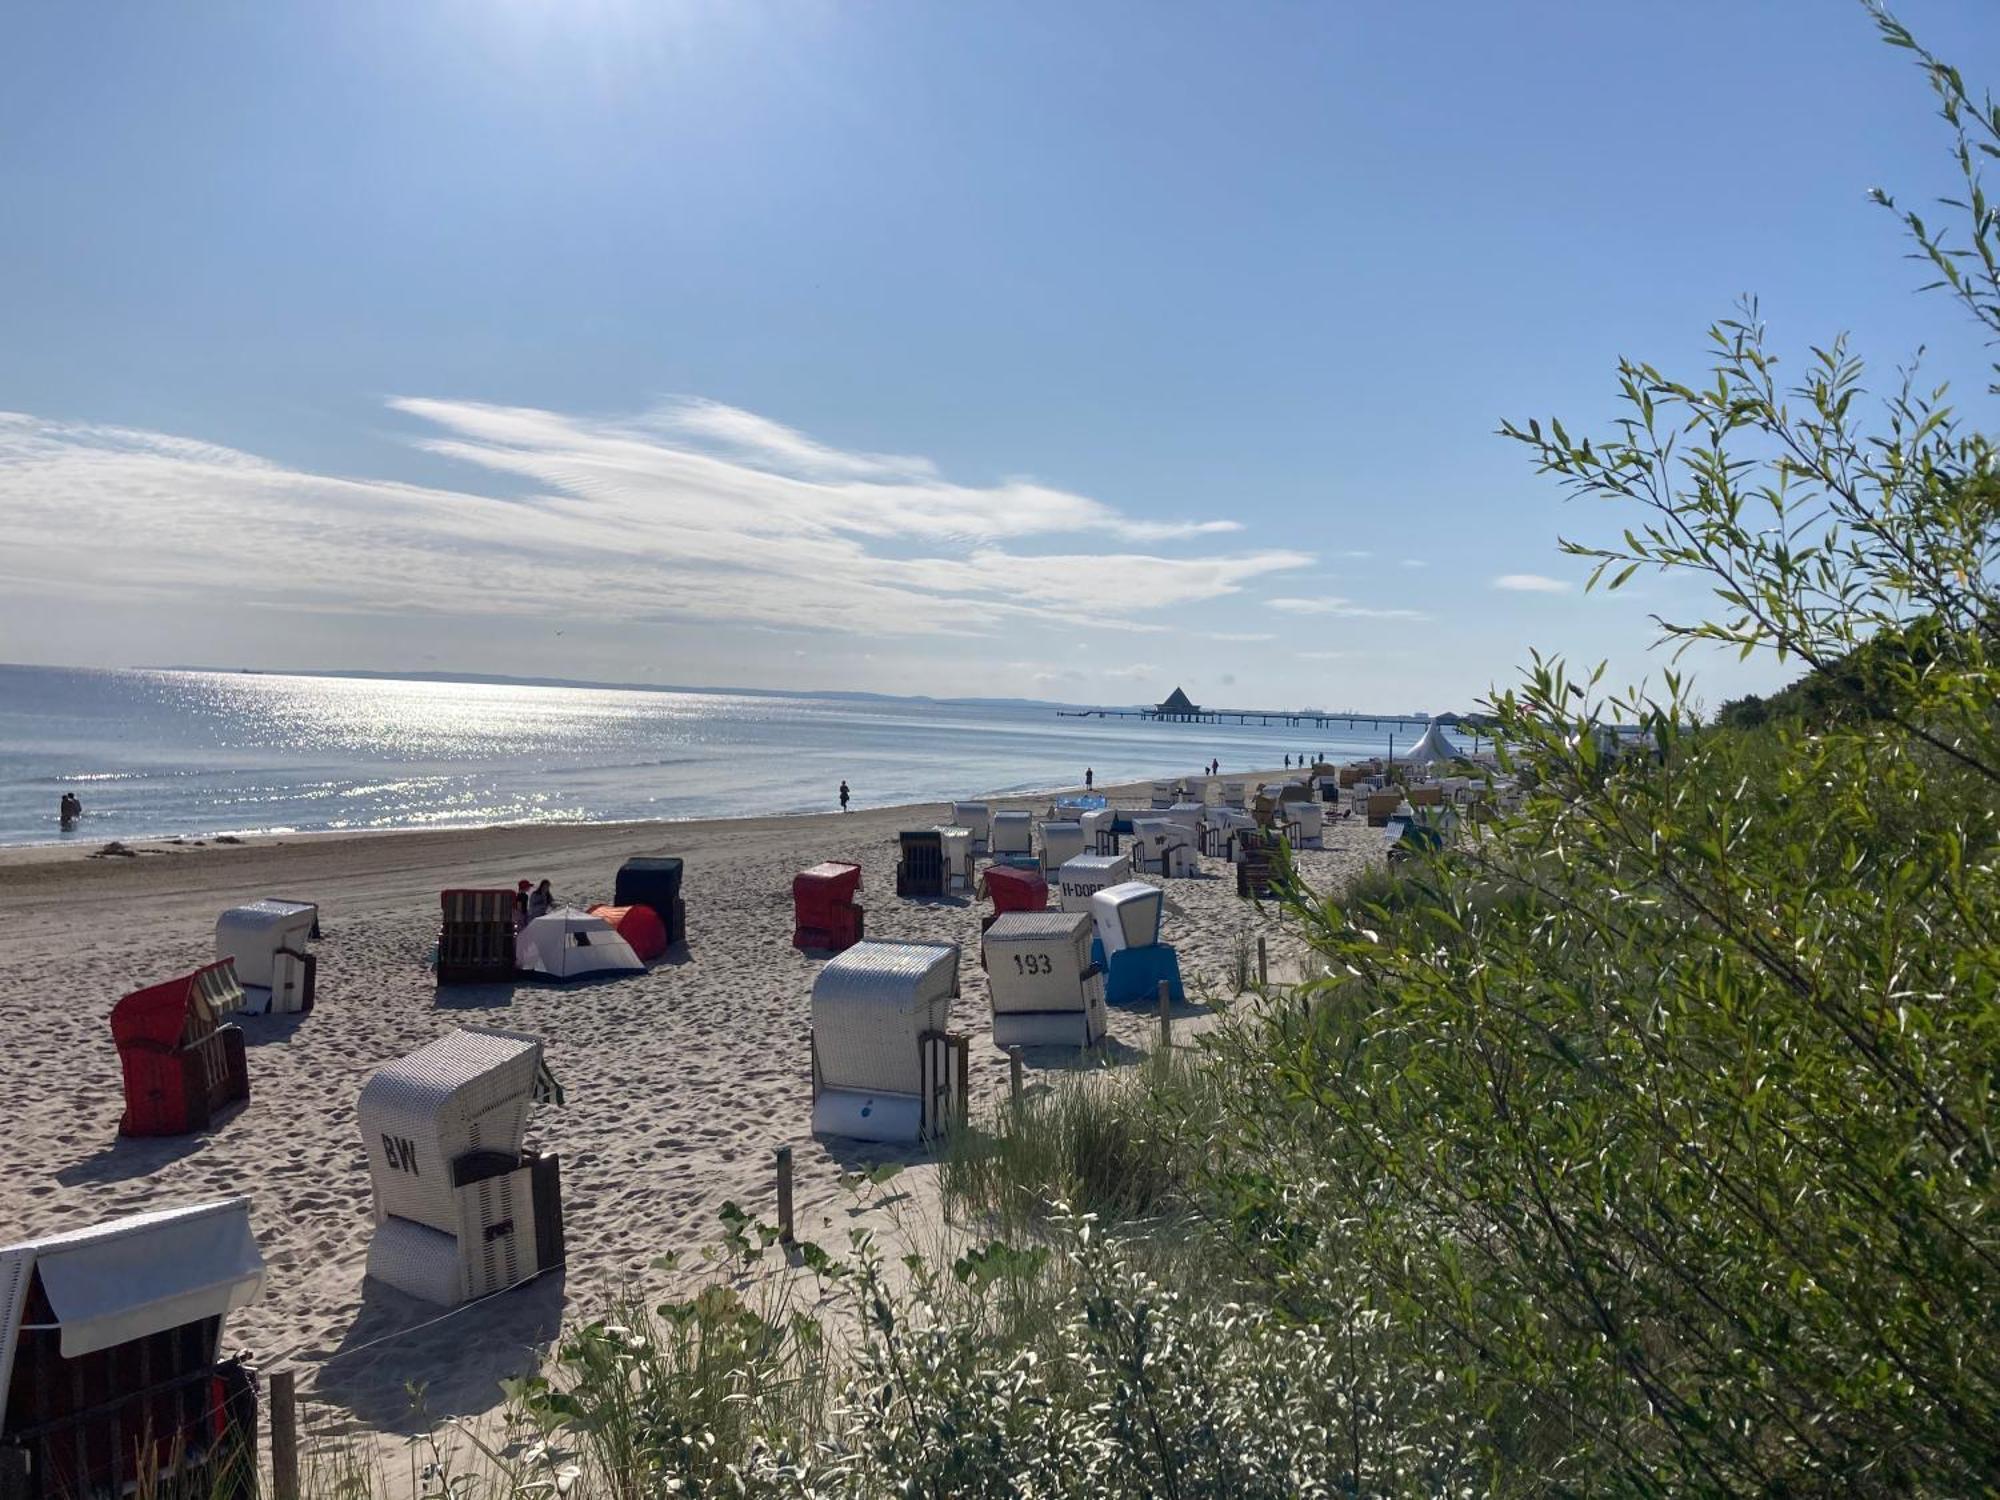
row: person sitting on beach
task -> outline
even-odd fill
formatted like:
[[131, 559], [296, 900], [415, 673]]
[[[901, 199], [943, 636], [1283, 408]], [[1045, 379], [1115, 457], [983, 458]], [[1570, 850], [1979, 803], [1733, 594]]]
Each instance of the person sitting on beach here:
[[545, 878], [539, 882], [527, 899], [527, 908], [530, 919], [543, 915], [554, 908], [554, 901], [550, 881]]
[[844, 778], [839, 784], [838, 798], [842, 812], [849, 812], [850, 790]]

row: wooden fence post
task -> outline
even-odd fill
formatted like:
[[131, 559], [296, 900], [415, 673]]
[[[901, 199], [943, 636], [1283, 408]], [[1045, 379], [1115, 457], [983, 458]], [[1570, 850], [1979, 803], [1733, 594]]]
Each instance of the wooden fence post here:
[[298, 1500], [300, 1491], [297, 1434], [295, 1372], [287, 1370], [272, 1372], [269, 1381], [271, 1446], [274, 1500]]
[[1158, 985], [1158, 996], [1160, 1047], [1163, 1054], [1171, 1050], [1172, 1041], [1171, 988], [1169, 981], [1161, 980]]
[[1023, 1062], [1021, 1049], [1018, 1045], [1008, 1048], [1009, 1056], [1010, 1084], [1010, 1099], [1012, 1108], [1018, 1113], [1023, 1103]]
[[791, 1145], [777, 1147], [776, 1155], [778, 1228], [781, 1243], [790, 1244], [794, 1241], [793, 1177], [793, 1155]]
[[1257, 941], [1258, 980], [1260, 988], [1266, 987], [1268, 983], [1268, 970], [1267, 939], [1260, 935]]

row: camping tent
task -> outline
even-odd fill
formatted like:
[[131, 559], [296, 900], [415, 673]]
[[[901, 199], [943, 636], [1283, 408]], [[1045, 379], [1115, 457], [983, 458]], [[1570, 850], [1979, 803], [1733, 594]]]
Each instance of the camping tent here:
[[665, 923], [651, 906], [639, 904], [624, 907], [598, 904], [590, 908], [590, 914], [604, 918], [631, 947], [635, 955], [643, 962], [649, 962], [664, 955], [669, 947]]
[[1433, 718], [1428, 724], [1424, 733], [1415, 746], [1396, 759], [1412, 765], [1422, 765], [1445, 762], [1464, 758], [1461, 752], [1447, 740], [1439, 722]]
[[532, 920], [519, 931], [516, 944], [516, 960], [519, 970], [558, 979], [573, 979], [595, 974], [643, 971], [644, 965], [631, 946], [604, 917], [571, 908], [559, 908]]

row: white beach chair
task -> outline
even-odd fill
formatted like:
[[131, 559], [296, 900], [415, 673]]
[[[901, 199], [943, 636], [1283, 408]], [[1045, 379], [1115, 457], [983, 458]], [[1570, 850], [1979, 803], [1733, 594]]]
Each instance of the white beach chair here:
[[1102, 1039], [1107, 1028], [1102, 976], [1090, 956], [1095, 920], [1085, 912], [1037, 912], [1000, 915], [982, 940], [991, 999], [993, 1040], [997, 1047], [1052, 1045], [1087, 1047]]
[[1060, 909], [1065, 912], [1089, 912], [1090, 898], [1096, 891], [1131, 880], [1131, 863], [1128, 855], [1083, 854], [1066, 861], [1058, 871], [1057, 892]]
[[990, 853], [996, 857], [1006, 855], [1032, 855], [1032, 815], [1025, 811], [1003, 811], [992, 815], [991, 822]]
[[306, 948], [318, 921], [316, 905], [269, 898], [223, 911], [215, 925], [215, 958], [233, 960], [236, 978], [246, 991], [241, 1005], [245, 1014], [298, 1013], [312, 1009], [317, 962]]
[[1130, 849], [1134, 873], [1157, 875], [1163, 878], [1185, 878], [1198, 872], [1197, 851], [1198, 833], [1190, 833], [1186, 825], [1176, 819], [1161, 818], [1134, 818]]
[[1087, 845], [1083, 824], [1079, 821], [1045, 821], [1041, 826], [1044, 870], [1058, 872], [1065, 861], [1085, 852]]
[[362, 1090], [358, 1112], [369, 1159], [376, 1228], [368, 1253], [366, 1274], [426, 1301], [452, 1306], [519, 1283], [564, 1260], [558, 1158], [523, 1151], [524, 1131], [533, 1104], [560, 1100], [560, 1091], [544, 1066], [540, 1039], [506, 1031], [463, 1027], [378, 1070]]
[[947, 891], [970, 893], [974, 882], [974, 842], [972, 829], [966, 827], [940, 825], [935, 830], [941, 837]]
[[911, 1143], [934, 1136], [963, 1117], [968, 1056], [965, 1039], [948, 1033], [951, 1004], [959, 992], [959, 950], [956, 944], [862, 942], [831, 959], [819, 972], [812, 991], [812, 1035], [813, 1133], [880, 1142]]
[[991, 815], [988, 805], [983, 802], [953, 802], [950, 806], [952, 825], [969, 829], [972, 835], [973, 851], [976, 856], [987, 853], [991, 832]]

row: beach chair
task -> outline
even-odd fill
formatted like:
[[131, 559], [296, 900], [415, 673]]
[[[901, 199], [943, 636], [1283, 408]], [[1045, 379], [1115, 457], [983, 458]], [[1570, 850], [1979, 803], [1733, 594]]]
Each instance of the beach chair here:
[[1163, 878], [1185, 878], [1198, 873], [1196, 834], [1192, 834], [1182, 822], [1169, 818], [1134, 818], [1130, 854], [1134, 874], [1154, 874]]
[[822, 862], [796, 875], [792, 886], [795, 912], [794, 948], [840, 951], [852, 946], [862, 939], [863, 909], [855, 899], [863, 873], [860, 865], [842, 862]]
[[310, 1012], [315, 999], [317, 959], [305, 950], [317, 927], [316, 905], [268, 898], [224, 911], [215, 926], [215, 958], [233, 960], [237, 980], [245, 992], [242, 1008], [245, 1014]]
[[1405, 801], [1405, 795], [1401, 787], [1392, 787], [1387, 789], [1372, 791], [1367, 794], [1364, 805], [1369, 826], [1384, 827]]
[[1319, 849], [1324, 848], [1324, 804], [1313, 801], [1296, 801], [1283, 804], [1283, 811], [1287, 821], [1287, 835], [1295, 848]]
[[686, 942], [686, 915], [683, 895], [684, 861], [681, 857], [655, 855], [629, 857], [616, 874], [612, 906], [650, 906], [663, 924], [668, 945]]
[[970, 829], [975, 856], [987, 854], [991, 833], [991, 815], [987, 804], [982, 802], [952, 802], [950, 808], [952, 825]]
[[1272, 892], [1278, 882], [1282, 844], [1282, 838], [1272, 831], [1253, 827], [1239, 831], [1235, 837], [1237, 886], [1237, 893], [1240, 898], [1261, 899]]
[[1099, 890], [1131, 880], [1131, 859], [1125, 854], [1108, 855], [1086, 854], [1074, 857], [1059, 867], [1057, 887], [1059, 905], [1063, 911], [1088, 913], [1090, 897]]
[[956, 944], [862, 942], [826, 962], [814, 982], [811, 1001], [812, 1132], [868, 1141], [908, 1144], [937, 1137], [964, 1119], [968, 1073], [967, 1039], [948, 1032], [951, 1004], [959, 992], [959, 950]]
[[983, 892], [993, 903], [993, 912], [982, 921], [982, 931], [989, 929], [998, 916], [1005, 914], [1038, 912], [1047, 909], [1049, 886], [1039, 871], [1029, 871], [998, 864], [987, 867], [981, 881]]
[[236, 981], [232, 962], [226, 959], [124, 996], [112, 1009], [110, 1023], [120, 1061], [124, 1093], [120, 1132], [135, 1136], [182, 1134], [206, 1128], [224, 1108], [249, 1099], [247, 1064], [241, 1030], [221, 1020], [241, 1008], [242, 990]]
[[1095, 923], [1089, 914], [1040, 911], [1002, 913], [986, 932], [981, 950], [991, 998], [992, 1038], [996, 1047], [1055, 1045], [1080, 1048], [1095, 1045], [1106, 1033], [1105, 991], [1101, 970], [1090, 954]]
[[506, 889], [449, 889], [440, 893], [442, 913], [435, 979], [438, 985], [507, 982], [515, 977], [516, 892]]
[[1170, 1000], [1177, 1005], [1185, 1000], [1176, 950], [1160, 941], [1165, 892], [1145, 882], [1131, 881], [1100, 889], [1089, 898], [1095, 930], [1093, 958], [1103, 969], [1105, 998], [1108, 1003], [1149, 1003], [1156, 999], [1160, 983], [1168, 984]]
[[1078, 820], [1083, 830], [1087, 851], [1113, 855], [1119, 853], [1119, 839], [1115, 830], [1118, 819], [1117, 811], [1109, 806], [1085, 811]]
[[897, 866], [896, 895], [903, 898], [932, 899], [945, 896], [946, 876], [942, 838], [936, 830], [916, 830], [899, 833], [902, 856]]
[[462, 1027], [377, 1071], [362, 1089], [357, 1113], [369, 1160], [375, 1227], [367, 1257], [366, 1275], [425, 1301], [449, 1307], [511, 1287], [564, 1263], [559, 1158], [523, 1150], [524, 1129], [534, 1104], [560, 1102], [563, 1095], [545, 1066], [539, 1038], [486, 1028]]
[[205, 1500], [250, 1500], [257, 1492], [257, 1403], [255, 1378], [243, 1361], [221, 1355], [227, 1317], [259, 1296], [266, 1270], [250, 1225], [247, 1197], [161, 1209], [0, 1248], [0, 1459], [25, 1454], [25, 1465], [0, 1467], [7, 1500], [68, 1500], [72, 1497], [197, 1496]]
[[946, 825], [935, 828], [941, 842], [946, 894], [969, 894], [974, 890], [975, 876], [975, 862], [972, 832], [968, 828]]
[[1045, 822], [1041, 825], [1043, 866], [1046, 871], [1057, 871], [1066, 860], [1085, 852], [1087, 845], [1082, 821], [1057, 820]]
[[1242, 831], [1256, 828], [1252, 814], [1239, 809], [1224, 807], [1211, 809], [1202, 833], [1201, 852], [1210, 857], [1238, 860], [1241, 856], [1237, 844], [1237, 837]]
[[1032, 817], [1027, 811], [1003, 811], [992, 815], [990, 826], [990, 852], [994, 857], [1032, 855]]
[[1164, 810], [1170, 807], [1177, 799], [1176, 783], [1169, 781], [1153, 781], [1150, 786], [1149, 807], [1153, 810]]

